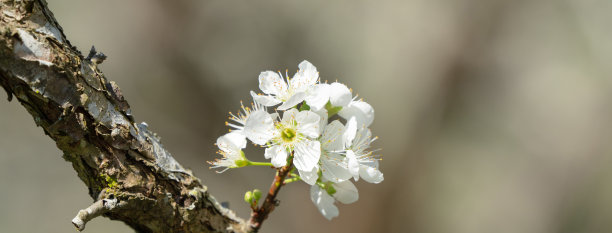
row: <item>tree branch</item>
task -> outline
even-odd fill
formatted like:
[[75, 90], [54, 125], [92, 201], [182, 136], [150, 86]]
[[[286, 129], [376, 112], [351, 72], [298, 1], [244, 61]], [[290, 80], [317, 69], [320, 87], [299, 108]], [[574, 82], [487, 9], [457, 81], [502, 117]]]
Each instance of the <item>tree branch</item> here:
[[245, 232], [250, 230], [245, 221], [235, 216], [233, 212], [223, 207], [207, 192], [207, 188], [188, 170], [184, 168], [165, 150], [156, 134], [150, 131], [145, 123], [135, 123], [128, 102], [124, 99], [118, 86], [107, 79], [97, 66], [106, 57], [95, 52], [86, 58], [69, 42], [44, 0], [26, 1], [0, 0], [0, 84], [9, 95], [9, 102], [13, 96], [23, 105], [46, 134], [56, 142], [57, 146], [64, 154], [63, 158], [72, 164], [79, 177], [88, 187], [90, 196], [95, 200], [94, 204], [78, 213], [73, 222], [79, 230], [84, 229], [86, 222], [99, 215], [122, 221], [139, 232]]
[[285, 184], [284, 181], [287, 176], [290, 172], [292, 168], [293, 164], [293, 152], [290, 157], [286, 166], [284, 166], [277, 170], [276, 174], [269, 190], [264, 201], [261, 206], [252, 210], [251, 217], [249, 220], [249, 227], [252, 232], [256, 232], [260, 229], [263, 222], [274, 209], [278, 204], [278, 200], [275, 199], [279, 192], [281, 187]]

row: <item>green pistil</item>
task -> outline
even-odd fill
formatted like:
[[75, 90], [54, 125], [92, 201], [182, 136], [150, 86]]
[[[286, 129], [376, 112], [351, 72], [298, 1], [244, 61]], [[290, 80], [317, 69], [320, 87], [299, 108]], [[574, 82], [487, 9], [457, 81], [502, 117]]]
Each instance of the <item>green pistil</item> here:
[[283, 141], [287, 142], [291, 142], [296, 136], [296, 130], [291, 128], [286, 128], [281, 131], [281, 136], [283, 140]]

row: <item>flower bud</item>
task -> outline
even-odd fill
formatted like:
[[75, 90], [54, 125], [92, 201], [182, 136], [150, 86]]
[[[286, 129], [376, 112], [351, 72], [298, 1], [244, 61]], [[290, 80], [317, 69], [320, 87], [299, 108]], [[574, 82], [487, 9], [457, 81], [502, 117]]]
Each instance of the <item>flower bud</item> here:
[[250, 205], [252, 205], [253, 201], [253, 193], [251, 191], [247, 191], [244, 196], [244, 201], [248, 203]]
[[262, 195], [261, 191], [259, 189], [255, 189], [251, 192], [253, 193], [254, 201], [257, 202], [259, 201]]

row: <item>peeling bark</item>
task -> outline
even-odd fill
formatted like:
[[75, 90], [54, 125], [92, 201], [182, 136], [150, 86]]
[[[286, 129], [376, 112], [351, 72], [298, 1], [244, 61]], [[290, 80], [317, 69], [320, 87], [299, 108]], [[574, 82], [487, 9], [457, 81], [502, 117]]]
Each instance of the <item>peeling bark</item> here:
[[[156, 134], [150, 131], [144, 123], [135, 123], [131, 114], [129, 105], [114, 82], [108, 80], [96, 65], [103, 61], [103, 55], [91, 54], [86, 58], [69, 42], [44, 0], [24, 1], [0, 0], [0, 84], [8, 94], [9, 102], [14, 96], [33, 117], [36, 124], [43, 128], [44, 132], [56, 142], [58, 148], [64, 152], [63, 158], [72, 164], [79, 177], [88, 187], [90, 196], [95, 200], [91, 207], [81, 210], [75, 219], [83, 229], [86, 221], [98, 214], [124, 222], [139, 232], [245, 232], [249, 230], [245, 221], [235, 216], [233, 212], [223, 207], [207, 192], [207, 188], [188, 170], [184, 168], [165, 150]], [[91, 217], [86, 211], [92, 210]], [[103, 204], [112, 202], [112, 206]]]

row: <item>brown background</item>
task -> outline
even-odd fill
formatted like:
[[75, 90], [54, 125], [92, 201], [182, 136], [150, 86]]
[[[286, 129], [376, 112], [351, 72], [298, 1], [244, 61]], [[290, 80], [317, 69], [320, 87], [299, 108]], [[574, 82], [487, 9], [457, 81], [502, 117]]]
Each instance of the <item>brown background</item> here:
[[[228, 201], [240, 217], [248, 217], [248, 209], [241, 199], [247, 189], [268, 188], [273, 172], [264, 168], [247, 168], [216, 174], [204, 162], [216, 158], [214, 140], [227, 130], [223, 124], [229, 111], [237, 111], [240, 100], [250, 101], [249, 90], [258, 90], [257, 76], [263, 69], [296, 71], [299, 62], [305, 58], [317, 66], [323, 79], [342, 81], [376, 108], [376, 118], [371, 130], [381, 138], [373, 146], [382, 148], [385, 182], [376, 185], [358, 181], [360, 200], [352, 205], [339, 205], [341, 215], [332, 221], [324, 219], [309, 200], [308, 185], [301, 183], [292, 184], [280, 193], [281, 205], [264, 225], [263, 232], [420, 232], [487, 233], [612, 232], [612, 78], [612, 2], [604, 0], [512, 1], [493, 0], [319, 1], [119, 1], [51, 1], [49, 5], [71, 42], [86, 53], [92, 44], [110, 57], [101, 66], [107, 77], [120, 85], [138, 121], [146, 121], [176, 158], [203, 180], [217, 199]], [[83, 184], [55, 146], [19, 104], [2, 100], [0, 106], [0, 232], [75, 232], [70, 222], [78, 210], [92, 203]], [[98, 217], [88, 225], [86, 232], [133, 232], [120, 222]], [[262, 150], [251, 150], [246, 153], [253, 160], [263, 160]]]

